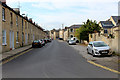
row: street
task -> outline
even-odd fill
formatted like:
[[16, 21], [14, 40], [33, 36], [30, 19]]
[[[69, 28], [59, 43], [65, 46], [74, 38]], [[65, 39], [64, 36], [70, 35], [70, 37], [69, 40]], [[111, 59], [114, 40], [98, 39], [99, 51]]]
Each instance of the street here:
[[108, 71], [93, 65], [87, 62], [88, 61], [81, 56], [74, 48], [70, 47], [67, 43], [63, 42], [60, 42], [56, 40], [55, 40], [50, 43], [48, 43], [45, 47], [41, 48], [35, 48], [21, 56], [7, 63], [2, 66], [2, 73], [3, 78], [118, 78], [118, 74], [116, 74], [112, 72]]

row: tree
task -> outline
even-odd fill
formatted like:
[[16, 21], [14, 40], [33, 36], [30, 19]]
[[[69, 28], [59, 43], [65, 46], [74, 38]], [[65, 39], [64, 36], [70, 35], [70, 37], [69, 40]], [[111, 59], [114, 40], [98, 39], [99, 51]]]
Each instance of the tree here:
[[85, 40], [89, 41], [89, 34], [95, 33], [96, 32], [100, 32], [101, 28], [99, 26], [96, 21], [93, 21], [88, 19], [86, 23], [85, 21], [84, 23], [80, 28], [76, 30], [75, 36], [79, 39], [81, 40]]

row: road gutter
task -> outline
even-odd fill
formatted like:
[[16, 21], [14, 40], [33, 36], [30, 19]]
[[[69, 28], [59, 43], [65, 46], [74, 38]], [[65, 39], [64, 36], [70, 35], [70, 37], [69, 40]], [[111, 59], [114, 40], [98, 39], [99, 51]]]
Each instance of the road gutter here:
[[14, 59], [28, 52], [32, 50], [32, 47], [31, 47], [27, 49], [17, 53], [13, 55], [9, 56], [5, 58], [0, 61], [0, 65], [1, 65], [5, 64]]

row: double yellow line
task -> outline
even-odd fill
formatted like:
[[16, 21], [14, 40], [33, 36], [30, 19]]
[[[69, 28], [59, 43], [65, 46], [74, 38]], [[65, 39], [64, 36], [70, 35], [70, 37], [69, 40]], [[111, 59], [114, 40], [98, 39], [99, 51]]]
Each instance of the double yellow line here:
[[102, 68], [110, 71], [115, 73], [120, 74], [120, 72], [116, 70], [111, 69], [107, 67], [101, 65], [91, 61], [86, 61], [89, 63]]
[[33, 49], [30, 49], [26, 51], [19, 54], [8, 59], [0, 63], [0, 65], [1, 65], [5, 64], [14, 59], [28, 52], [32, 50]]

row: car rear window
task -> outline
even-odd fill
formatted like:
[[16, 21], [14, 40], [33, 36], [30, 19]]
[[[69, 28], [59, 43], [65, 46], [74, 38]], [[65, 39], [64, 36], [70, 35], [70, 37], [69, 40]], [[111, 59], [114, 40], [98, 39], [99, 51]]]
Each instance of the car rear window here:
[[38, 43], [40, 41], [33, 41], [34, 43]]

